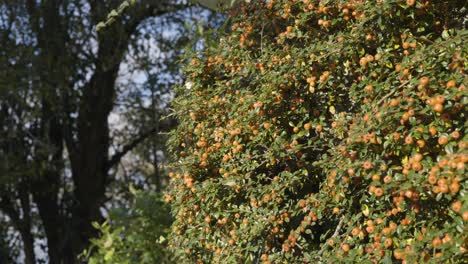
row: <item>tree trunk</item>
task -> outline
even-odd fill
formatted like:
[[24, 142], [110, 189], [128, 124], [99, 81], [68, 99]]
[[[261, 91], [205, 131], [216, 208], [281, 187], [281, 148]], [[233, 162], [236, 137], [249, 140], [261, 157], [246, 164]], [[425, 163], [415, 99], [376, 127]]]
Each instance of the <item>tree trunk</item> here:
[[19, 211], [15, 207], [14, 202], [17, 198], [12, 199], [6, 196], [0, 197], [0, 207], [8, 216], [12, 222], [14, 227], [17, 229], [21, 236], [23, 243], [23, 251], [25, 255], [25, 264], [35, 264], [34, 243], [34, 239], [31, 233], [30, 211], [25, 211], [30, 208], [29, 200], [27, 200], [28, 204], [25, 204], [26, 201], [20, 186], [20, 203], [23, 210], [23, 216], [21, 219]]
[[19, 189], [19, 198], [21, 206], [23, 213], [23, 218], [21, 222], [20, 231], [19, 229], [21, 235], [24, 247], [23, 251], [25, 255], [25, 264], [34, 264], [35, 262], [34, 242], [34, 238], [31, 232], [31, 228], [32, 224], [31, 219], [31, 203], [28, 190], [27, 192], [27, 187], [24, 182]]
[[80, 234], [74, 246], [76, 254], [88, 247], [90, 238], [96, 237], [97, 231], [92, 226], [92, 222], [102, 222], [103, 219], [100, 210], [106, 198], [105, 193], [108, 182], [108, 173], [109, 147], [110, 143], [109, 134], [108, 117], [114, 106], [115, 94], [115, 83], [121, 62], [128, 45], [128, 36], [121, 25], [116, 24], [107, 29], [104, 33], [99, 34], [99, 48], [95, 71], [89, 82], [84, 89], [79, 111], [78, 126], [78, 152], [76, 164], [72, 165], [75, 169], [73, 175], [77, 205], [73, 214], [73, 222], [77, 223]]
[[35, 258], [34, 245], [34, 238], [32, 235], [30, 230], [24, 229], [25, 230], [20, 230], [20, 232], [23, 244], [23, 251], [25, 255], [25, 264], [35, 264], [36, 262]]

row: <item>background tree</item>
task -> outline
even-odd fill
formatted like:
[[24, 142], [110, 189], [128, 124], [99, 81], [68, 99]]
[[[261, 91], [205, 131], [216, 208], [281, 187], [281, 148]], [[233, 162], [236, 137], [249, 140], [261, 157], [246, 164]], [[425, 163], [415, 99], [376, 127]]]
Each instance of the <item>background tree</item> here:
[[[107, 18], [108, 13], [122, 1], [52, 0], [41, 1], [27, 0], [16, 1], [3, 0], [0, 4], [0, 68], [0, 171], [0, 202], [1, 222], [19, 231], [26, 263], [34, 263], [41, 258], [35, 255], [35, 248], [43, 246], [48, 250], [46, 260], [50, 263], [77, 263], [76, 256], [88, 247], [90, 238], [96, 237], [98, 231], [90, 224], [95, 221], [102, 222], [104, 204], [122, 187], [117, 182], [131, 178], [118, 178], [118, 165], [127, 153], [149, 138], [158, 138], [159, 132], [168, 130], [174, 123], [169, 120], [159, 122], [160, 112], [166, 99], [171, 96], [167, 89], [170, 84], [181, 80], [177, 78], [177, 68], [166, 63], [175, 61], [181, 52], [179, 39], [185, 32], [182, 22], [199, 11], [193, 10], [177, 12], [188, 5], [183, 1], [139, 1], [124, 14], [114, 18], [115, 22], [96, 33], [94, 26]], [[120, 112], [127, 111], [141, 115], [127, 120], [128, 126], [121, 128], [113, 126]], [[156, 164], [156, 154], [161, 151], [161, 144], [151, 143], [153, 155], [149, 157]], [[130, 78], [150, 81], [140, 86], [126, 82]], [[151, 110], [146, 113], [131, 107], [140, 104]], [[155, 186], [161, 187], [161, 177], [154, 177]], [[140, 95], [148, 96], [150, 92], [151, 100], [140, 99]], [[139, 69], [139, 77], [135, 77], [135, 68]], [[151, 36], [154, 31], [158, 34], [157, 38]]]
[[232, 32], [223, 35], [217, 43], [200, 53], [195, 53], [185, 71], [190, 85], [179, 87], [173, 104], [180, 124], [171, 137], [171, 148], [177, 158], [173, 165], [172, 188], [166, 199], [171, 202], [175, 218], [170, 243], [187, 263], [382, 263], [461, 262], [466, 258], [468, 209], [466, 190], [468, 151], [466, 50], [466, 5], [464, 1], [368, 1], [276, 0], [272, 1], [254, 1], [232, 11]]

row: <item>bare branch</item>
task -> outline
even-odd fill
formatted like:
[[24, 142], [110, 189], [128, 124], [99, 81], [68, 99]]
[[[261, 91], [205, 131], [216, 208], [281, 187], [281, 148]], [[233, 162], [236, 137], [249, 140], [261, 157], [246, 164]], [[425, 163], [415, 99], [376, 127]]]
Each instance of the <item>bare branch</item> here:
[[176, 3], [179, 1], [160, 1], [148, 0], [144, 0], [140, 3], [131, 7], [128, 12], [130, 19], [126, 24], [125, 28], [129, 35], [131, 35], [142, 21], [150, 17], [155, 17], [174, 12], [181, 10], [190, 6], [190, 4], [184, 3]]
[[[341, 229], [344, 223], [344, 219], [345, 217], [343, 214], [334, 232], [330, 238], [331, 239], [332, 239], [338, 236]], [[321, 255], [322, 255], [325, 249], [326, 249], [328, 244], [326, 243], [325, 243], [317, 254], [317, 258], [320, 258], [321, 260]]]
[[40, 27], [39, 26], [39, 13], [37, 5], [36, 0], [27, 0], [26, 6], [29, 17], [29, 20], [31, 24], [31, 26], [33, 30], [36, 34], [39, 34]]
[[120, 162], [121, 158], [127, 154], [127, 153], [133, 149], [139, 144], [143, 142], [144, 140], [157, 131], [157, 128], [152, 128], [152, 129], [140, 135], [128, 144], [123, 147], [122, 150], [114, 154], [109, 161], [107, 165], [108, 169], [109, 168]]

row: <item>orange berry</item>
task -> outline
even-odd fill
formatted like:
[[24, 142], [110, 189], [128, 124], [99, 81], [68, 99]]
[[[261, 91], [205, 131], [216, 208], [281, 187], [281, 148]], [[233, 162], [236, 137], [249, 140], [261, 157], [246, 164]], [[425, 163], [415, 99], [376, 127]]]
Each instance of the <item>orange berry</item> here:
[[460, 135], [459, 131], [453, 131], [451, 134], [451, 135], [454, 139], [458, 139], [460, 136]]
[[372, 180], [375, 181], [380, 181], [381, 177], [379, 174], [375, 174], [373, 175], [372, 176]]
[[406, 138], [405, 136], [405, 143], [406, 145], [410, 145], [413, 144], [414, 140], [413, 139], [411, 136], [407, 136]]
[[360, 235], [359, 234], [361, 230], [358, 228], [356, 227], [352, 229], [351, 234], [354, 236]]
[[419, 171], [423, 169], [421, 168], [423, 168], [421, 163], [419, 162], [415, 162], [412, 164], [412, 169], [415, 171]]
[[342, 245], [342, 249], [344, 252], [348, 252], [350, 249], [350, 248], [349, 244], [346, 243]]
[[406, 2], [408, 6], [412, 6], [415, 5], [416, 1], [417, 0], [406, 0]]
[[456, 84], [454, 80], [449, 80], [446, 85], [447, 90], [448, 89], [456, 86]]
[[426, 77], [421, 77], [419, 80], [419, 84], [424, 87], [426, 87], [429, 83], [429, 78], [425, 76]]
[[462, 217], [464, 221], [468, 221], [468, 211], [464, 211], [462, 214]]
[[411, 199], [413, 195], [413, 191], [412, 190], [409, 190], [405, 191], [404, 195], [408, 198]]
[[448, 193], [449, 192], [449, 188], [447, 184], [444, 184], [439, 186], [440, 188], [440, 192], [444, 193]]
[[416, 142], [419, 148], [424, 148], [425, 144], [426, 144], [424, 140], [420, 139], [418, 140], [416, 141], [418, 142]]
[[433, 239], [432, 242], [432, 246], [436, 248], [440, 246], [442, 243], [441, 239], [437, 237]]
[[[402, 45], [403, 49], [408, 49], [410, 47], [410, 43], [406, 42], [403, 42]], [[410, 1], [415, 1], [413, 0], [407, 0], [407, 2]]]
[[428, 182], [433, 185], [437, 183], [437, 177], [434, 175], [430, 175], [428, 178]]
[[391, 233], [392, 229], [388, 227], [384, 227], [386, 228], [383, 228], [381, 232], [382, 232], [383, 235], [387, 236]]
[[387, 248], [391, 247], [393, 243], [393, 240], [390, 238], [386, 238], [384, 242], [384, 246]]
[[395, 250], [393, 253], [393, 254], [395, 258], [395, 259], [400, 260], [402, 260], [404, 257], [404, 252], [402, 250], [398, 249], [399, 250]]
[[417, 162], [421, 161], [423, 159], [423, 155], [419, 153], [417, 153], [413, 156], [413, 160]]
[[390, 101], [390, 106], [394, 107], [398, 106], [399, 102], [399, 100], [395, 98]]
[[460, 186], [458, 182], [452, 182], [449, 187], [450, 191], [450, 192], [454, 193], [458, 193], [460, 189]]
[[390, 183], [392, 179], [393, 178], [389, 175], [388, 175], [384, 177], [384, 183]]
[[383, 189], [379, 187], [377, 188], [376, 188], [374, 192], [377, 197], [381, 197], [384, 193]]
[[438, 144], [440, 145], [444, 145], [448, 143], [448, 138], [445, 136], [440, 136], [438, 140]]
[[323, 126], [321, 125], [317, 125], [315, 128], [317, 132], [321, 132], [323, 130]]
[[371, 162], [369, 161], [365, 161], [362, 166], [363, 166], [364, 169], [368, 170], [372, 168], [373, 166]]
[[443, 105], [439, 103], [436, 103], [433, 107], [433, 109], [434, 111], [439, 113], [443, 112]]
[[453, 211], [458, 212], [460, 212], [461, 208], [462, 210], [462, 205], [461, 201], [458, 200], [454, 202], [451, 207]]
[[442, 95], [437, 95], [435, 98], [435, 103], [443, 104], [445, 101], [445, 97]]
[[448, 243], [451, 241], [451, 238], [449, 234], [445, 234], [445, 235], [442, 239], [442, 243], [445, 243], [443, 244]]
[[373, 226], [367, 226], [366, 229], [367, 233], [371, 234], [375, 232], [375, 226], [371, 225]]

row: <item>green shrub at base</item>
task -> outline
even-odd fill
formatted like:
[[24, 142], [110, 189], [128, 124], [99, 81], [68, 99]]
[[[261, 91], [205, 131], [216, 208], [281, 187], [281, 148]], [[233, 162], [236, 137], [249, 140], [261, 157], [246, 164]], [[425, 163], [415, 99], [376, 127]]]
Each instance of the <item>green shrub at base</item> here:
[[172, 220], [170, 216], [169, 207], [164, 202], [160, 194], [147, 192], [134, 191], [135, 196], [135, 200], [130, 208], [121, 208], [112, 210], [109, 217], [110, 223], [106, 222], [101, 225], [96, 225], [96, 228], [100, 230], [102, 234], [99, 238], [92, 240], [92, 245], [89, 250], [83, 253], [89, 264], [131, 264], [135, 263], [144, 264], [152, 264], [157, 263], [164, 264], [168, 264], [176, 262], [176, 257], [167, 249], [167, 237]]

